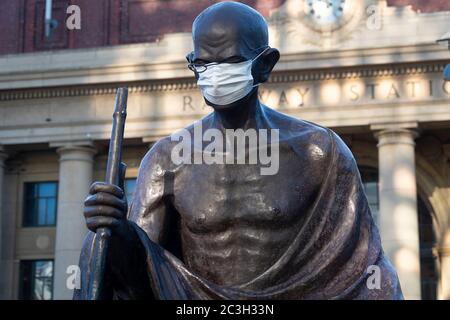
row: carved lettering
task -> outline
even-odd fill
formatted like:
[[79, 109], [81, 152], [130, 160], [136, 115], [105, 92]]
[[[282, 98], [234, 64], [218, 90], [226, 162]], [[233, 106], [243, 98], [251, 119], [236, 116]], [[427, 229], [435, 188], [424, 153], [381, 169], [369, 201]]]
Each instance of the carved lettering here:
[[388, 99], [390, 99], [394, 97], [396, 98], [400, 98], [400, 95], [397, 88], [396, 88], [394, 84], [392, 84], [388, 93], [387, 98]]
[[271, 92], [271, 90], [261, 89], [259, 89], [258, 94], [260, 100], [265, 103], [266, 101], [267, 103], [267, 100]]
[[374, 100], [375, 98], [376, 100], [376, 87], [379, 85], [375, 83], [376, 84], [371, 83], [373, 84], [367, 84], [366, 86], [369, 90], [370, 88], [370, 99]]
[[297, 89], [297, 90], [300, 95], [300, 102], [298, 106], [299, 107], [303, 107], [305, 103], [305, 98], [307, 94], [309, 91], [309, 87], [307, 87], [302, 90], [303, 89]]
[[412, 98], [416, 97], [416, 87], [418, 83], [417, 81], [407, 81], [406, 84], [410, 89], [410, 95]]
[[289, 107], [289, 102], [288, 102], [286, 94], [284, 90], [282, 90], [280, 95], [279, 102], [278, 104], [279, 108], [285, 108]]
[[192, 97], [190, 96], [183, 96], [183, 111], [187, 111], [187, 107], [188, 108], [193, 111], [194, 109], [195, 111], [195, 107], [192, 104]]
[[356, 85], [352, 85], [350, 88], [350, 92], [352, 95], [352, 97], [350, 99], [351, 101], [355, 101], [359, 100], [360, 96], [360, 95], [356, 90], [358, 86]]

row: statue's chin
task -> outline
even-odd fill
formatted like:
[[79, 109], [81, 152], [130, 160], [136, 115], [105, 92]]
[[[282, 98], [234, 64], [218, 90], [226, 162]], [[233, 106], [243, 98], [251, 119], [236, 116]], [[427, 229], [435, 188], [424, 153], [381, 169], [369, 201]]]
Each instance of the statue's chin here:
[[224, 105], [220, 105], [214, 104], [210, 102], [205, 98], [205, 101], [208, 106], [212, 107], [215, 111], [219, 111], [228, 110], [235, 108], [237, 105], [237, 103], [235, 102], [230, 104]]
[[253, 94], [256, 90], [252, 90], [248, 95], [232, 103], [225, 105], [218, 105], [213, 103], [209, 101], [204, 97], [205, 103], [216, 111], [232, 110], [248, 103], [249, 99]]

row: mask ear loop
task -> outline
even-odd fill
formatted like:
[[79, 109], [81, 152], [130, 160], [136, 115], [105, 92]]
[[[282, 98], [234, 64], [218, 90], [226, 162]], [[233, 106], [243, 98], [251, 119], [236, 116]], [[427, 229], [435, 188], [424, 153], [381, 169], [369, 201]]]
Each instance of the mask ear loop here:
[[267, 46], [265, 49], [254, 58], [253, 57], [252, 62], [254, 62], [256, 60], [269, 49], [270, 49], [270, 46]]
[[[250, 61], [252, 61], [252, 66], [253, 64], [253, 62], [256, 60], [264, 53], [269, 49], [270, 49], [270, 46], [267, 46], [265, 49], [254, 58]], [[251, 87], [253, 88], [257, 87], [261, 85], [261, 83], [256, 83], [258, 84], [255, 84]]]

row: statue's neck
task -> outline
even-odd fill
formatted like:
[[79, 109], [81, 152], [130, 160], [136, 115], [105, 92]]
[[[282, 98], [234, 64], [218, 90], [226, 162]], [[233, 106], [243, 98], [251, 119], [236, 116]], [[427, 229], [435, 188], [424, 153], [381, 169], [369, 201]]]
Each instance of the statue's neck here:
[[265, 123], [266, 123], [262, 108], [258, 98], [257, 89], [253, 94], [241, 104], [235, 106], [231, 109], [223, 110], [214, 110], [214, 126], [220, 130], [231, 129], [241, 129], [246, 130], [251, 128], [254, 129], [266, 128]]

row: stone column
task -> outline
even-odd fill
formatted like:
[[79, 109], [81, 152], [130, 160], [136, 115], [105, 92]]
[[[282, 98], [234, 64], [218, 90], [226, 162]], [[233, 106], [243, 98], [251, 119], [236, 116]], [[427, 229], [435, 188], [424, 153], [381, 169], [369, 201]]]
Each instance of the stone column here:
[[440, 277], [440, 281], [439, 300], [450, 300], [450, 229], [445, 233], [443, 244], [438, 249], [440, 260], [440, 268], [441, 272]]
[[68, 276], [65, 272], [70, 265], [78, 265], [79, 256], [82, 243], [87, 231], [82, 213], [83, 209], [83, 203], [88, 193], [90, 185], [93, 179], [93, 158], [96, 151], [90, 146], [82, 145], [68, 144], [57, 149], [57, 152], [60, 156], [58, 201], [58, 207], [56, 237], [54, 281], [54, 299], [72, 299], [73, 291], [68, 289], [66, 283]]
[[380, 201], [379, 222], [380, 233], [384, 250], [396, 268], [400, 281], [405, 299], [421, 299], [420, 270], [419, 232], [418, 221], [416, 179], [415, 164], [415, 139], [417, 135], [416, 131], [395, 125], [382, 128], [375, 134], [378, 140], [379, 160], [379, 197]]
[[[440, 259], [440, 282], [439, 299], [444, 300], [450, 300], [450, 227], [450, 220], [447, 224], [447, 229], [444, 235], [440, 245], [438, 248], [438, 251]], [[447, 165], [446, 170], [446, 176], [450, 178], [450, 144], [443, 144], [443, 150]], [[447, 192], [447, 204], [448, 212], [450, 212], [450, 186], [447, 186], [446, 190]]]

